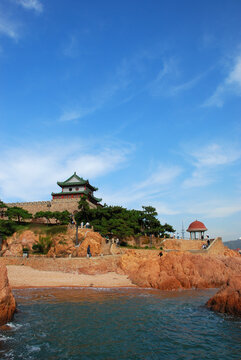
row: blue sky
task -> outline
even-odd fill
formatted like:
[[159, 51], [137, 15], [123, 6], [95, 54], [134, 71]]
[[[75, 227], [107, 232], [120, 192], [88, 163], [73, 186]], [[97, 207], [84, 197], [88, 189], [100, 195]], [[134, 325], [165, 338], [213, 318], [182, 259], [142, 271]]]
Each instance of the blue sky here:
[[202, 1], [181, 1], [133, 0], [129, 1], [33, 0], [0, 0], [0, 198], [6, 202], [17, 201], [48, 200], [52, 191], [57, 191], [56, 181], [64, 180], [75, 171], [100, 189], [95, 195], [103, 198], [103, 202], [139, 209], [143, 205], [151, 205], [157, 208], [161, 222], [171, 223], [180, 234], [183, 220], [185, 229], [195, 219], [203, 221], [207, 227], [210, 236], [222, 235], [225, 240], [241, 237], [240, 217], [241, 213], [241, 30], [240, 22], [241, 2], [236, 0]]

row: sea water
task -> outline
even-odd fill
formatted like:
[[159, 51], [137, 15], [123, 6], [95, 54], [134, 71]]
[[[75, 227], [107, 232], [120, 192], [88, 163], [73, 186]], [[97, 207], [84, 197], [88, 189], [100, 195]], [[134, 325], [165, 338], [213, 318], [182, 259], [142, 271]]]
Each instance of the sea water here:
[[77, 359], [112, 360], [131, 359], [169, 359], [173, 360], [178, 359], [241, 359], [241, 319], [225, 315], [216, 314], [205, 308], [206, 301], [214, 294], [216, 290], [196, 290], [173, 292], [145, 289], [27, 289], [14, 291], [19, 310], [10, 326], [10, 330], [0, 331], [0, 359]]

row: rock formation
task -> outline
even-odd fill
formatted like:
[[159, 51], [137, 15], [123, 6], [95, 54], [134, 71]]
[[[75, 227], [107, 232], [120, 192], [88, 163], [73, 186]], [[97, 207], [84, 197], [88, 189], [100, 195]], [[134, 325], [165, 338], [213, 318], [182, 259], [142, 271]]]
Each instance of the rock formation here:
[[57, 236], [53, 237], [53, 246], [48, 253], [48, 257], [64, 257], [68, 256], [79, 257], [86, 257], [88, 244], [90, 245], [90, 249], [92, 256], [98, 256], [102, 254], [105, 255], [110, 254], [110, 246], [106, 246], [105, 239], [98, 233], [90, 229], [80, 229], [78, 235], [78, 239], [79, 245], [75, 246], [75, 229], [68, 229], [67, 234], [60, 234]]
[[10, 321], [11, 321], [12, 318], [16, 309], [15, 299], [14, 298], [11, 290], [9, 284], [7, 274], [7, 270], [5, 265], [0, 265], [0, 325], [3, 325]]
[[224, 313], [241, 316], [241, 276], [234, 276], [227, 280], [226, 285], [221, 288], [216, 295], [215, 295], [207, 302], [207, 306], [212, 310]]
[[120, 267], [136, 285], [143, 287], [151, 287], [166, 290], [219, 287], [226, 283], [229, 277], [241, 273], [241, 257], [237, 258], [219, 257], [198, 255], [189, 253], [175, 252], [168, 253], [159, 258], [157, 253], [148, 254], [148, 251], [144, 256], [142, 251], [137, 251], [131, 250], [121, 257], [120, 263]]
[[22, 256], [23, 248], [28, 248], [31, 250], [34, 243], [38, 242], [39, 238], [39, 235], [35, 235], [32, 231], [28, 230], [25, 231], [21, 233], [14, 233], [11, 237], [7, 238], [3, 244], [1, 252], [3, 257], [10, 256]]
[[[107, 245], [104, 238], [98, 233], [90, 229], [79, 229], [78, 236], [78, 241], [80, 245], [76, 247], [75, 245], [76, 239], [76, 230], [72, 228], [68, 228], [66, 233], [59, 233], [51, 236], [52, 245], [47, 255], [49, 257], [66, 257], [70, 256], [77, 257], [81, 257], [86, 256], [87, 250], [88, 245], [90, 245], [91, 253], [94, 256], [105, 255], [110, 254], [110, 245]], [[20, 233], [15, 233], [10, 237], [6, 239], [2, 247], [1, 253], [3, 257], [14, 256], [22, 256], [23, 248], [28, 248], [31, 252], [33, 244], [38, 243], [40, 234], [35, 234], [33, 231], [27, 230]], [[43, 233], [42, 237], [46, 236]]]

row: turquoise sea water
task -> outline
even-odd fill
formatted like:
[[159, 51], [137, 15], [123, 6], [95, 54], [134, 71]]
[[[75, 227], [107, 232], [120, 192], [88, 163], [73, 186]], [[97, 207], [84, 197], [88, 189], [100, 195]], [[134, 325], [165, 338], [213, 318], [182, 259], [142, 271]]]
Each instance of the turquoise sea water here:
[[162, 292], [158, 290], [132, 289], [30, 289], [14, 291], [18, 304], [19, 311], [10, 325], [11, 329], [0, 332], [0, 359], [93, 359], [98, 360], [145, 359], [149, 360], [160, 359], [241, 359], [241, 319], [235, 319], [229, 316], [215, 314], [204, 307], [205, 302], [214, 294], [216, 290], [197, 290], [177, 292]]

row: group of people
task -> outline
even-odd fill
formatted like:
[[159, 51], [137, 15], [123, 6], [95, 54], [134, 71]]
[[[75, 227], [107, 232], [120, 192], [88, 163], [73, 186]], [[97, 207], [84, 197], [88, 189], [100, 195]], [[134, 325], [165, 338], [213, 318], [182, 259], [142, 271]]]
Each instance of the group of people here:
[[209, 247], [210, 243], [209, 237], [207, 240], [207, 244], [203, 244], [202, 247], [202, 249], [207, 249]]

